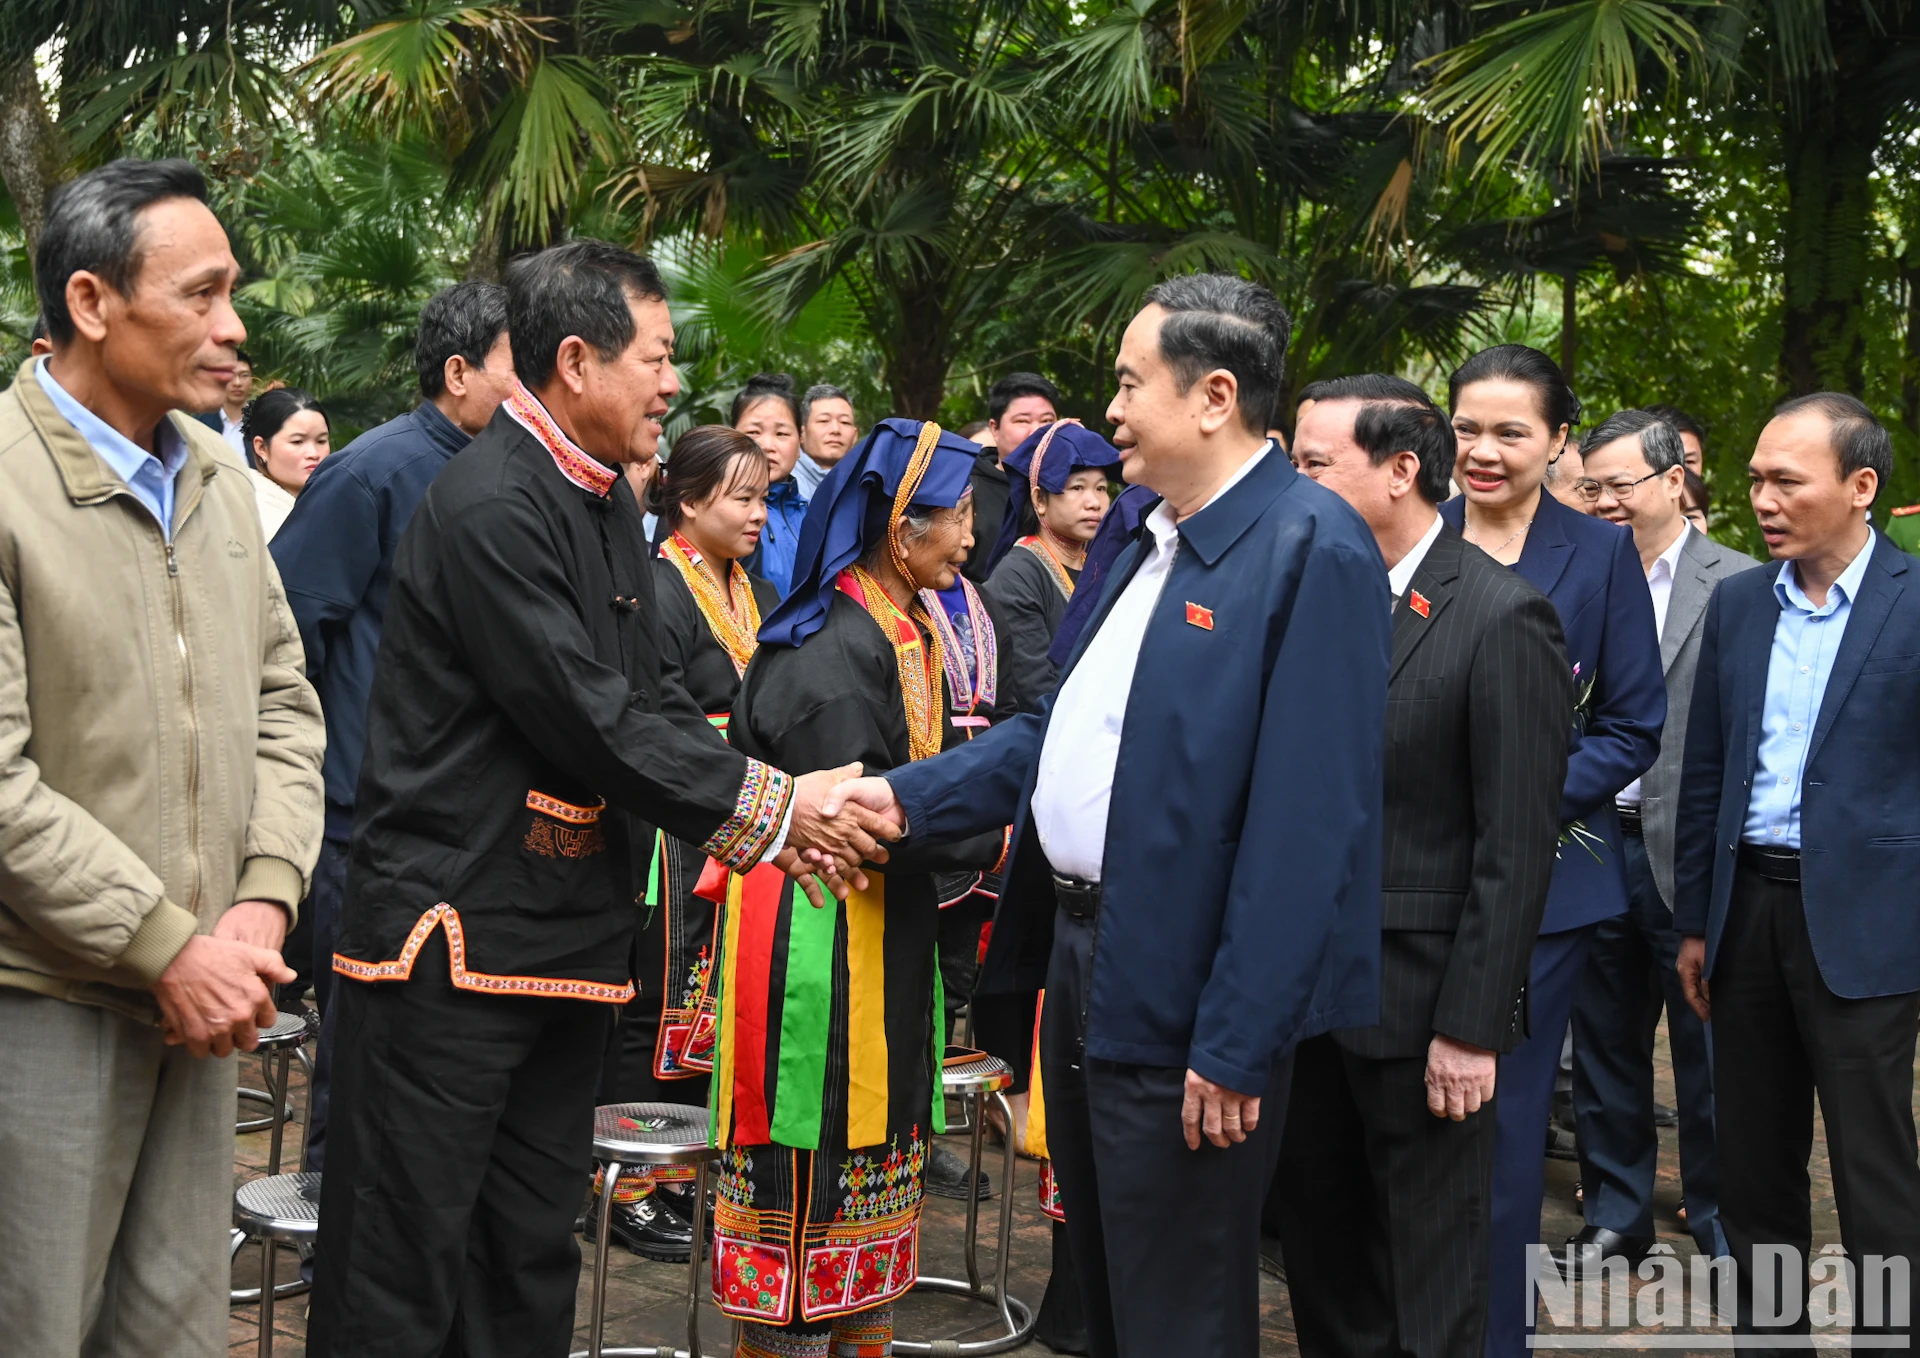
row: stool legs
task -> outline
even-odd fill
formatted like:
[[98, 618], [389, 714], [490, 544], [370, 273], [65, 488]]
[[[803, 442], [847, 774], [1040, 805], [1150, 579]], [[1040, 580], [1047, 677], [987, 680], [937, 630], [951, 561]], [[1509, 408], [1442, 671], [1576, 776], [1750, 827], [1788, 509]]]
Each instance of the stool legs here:
[[702, 1256], [707, 1236], [707, 1191], [709, 1162], [703, 1158], [697, 1165], [694, 1186], [694, 1203], [689, 1268], [687, 1314], [688, 1358], [702, 1358], [698, 1321]]
[[[1002, 1195], [998, 1234], [998, 1249], [993, 1292], [1000, 1314], [1009, 1334], [1017, 1333], [1019, 1328], [1010, 1311], [1007, 1287], [1014, 1205], [1014, 1184], [1017, 1160], [1013, 1121], [1009, 1102], [1003, 1091], [994, 1091], [993, 1097], [1006, 1121], [1008, 1132], [1005, 1142], [1003, 1160]], [[969, 1234], [970, 1273], [971, 1277], [972, 1230]], [[977, 1289], [977, 1278], [972, 1279]]]
[[260, 1329], [258, 1343], [259, 1358], [271, 1358], [274, 1335], [273, 1331], [275, 1300], [276, 1242], [270, 1234], [262, 1234], [261, 1241]]
[[280, 1174], [285, 1125], [291, 1119], [290, 1082], [291, 1051], [282, 1048], [262, 1055], [263, 1080], [272, 1103], [272, 1119], [268, 1175]]
[[[623, 1168], [618, 1162], [608, 1162], [604, 1168], [598, 1207], [594, 1272], [588, 1353], [591, 1358], [601, 1358], [606, 1297], [606, 1284], [614, 1192]], [[697, 1247], [693, 1253], [697, 1261]]]
[[[984, 1107], [981, 1094], [970, 1094], [965, 1101], [970, 1123], [969, 1187], [966, 1193], [967, 1215], [964, 1250], [969, 1287], [977, 1292], [980, 1286], [977, 1257], [978, 1193], [983, 1154], [984, 1120]], [[1003, 1183], [1003, 1198], [1008, 1198], [1010, 1185]]]

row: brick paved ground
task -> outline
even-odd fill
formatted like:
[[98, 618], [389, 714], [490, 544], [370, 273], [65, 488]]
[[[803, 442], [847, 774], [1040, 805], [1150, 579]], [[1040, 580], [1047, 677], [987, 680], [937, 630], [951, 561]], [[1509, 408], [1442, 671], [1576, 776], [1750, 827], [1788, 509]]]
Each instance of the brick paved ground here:
[[[672, 1342], [684, 1345], [684, 1267], [644, 1261], [618, 1250], [609, 1263], [608, 1344], [632, 1345]], [[1035, 1166], [1022, 1161], [1015, 1190], [1016, 1225], [1011, 1268], [1013, 1294], [1038, 1305], [1050, 1266], [1050, 1225], [1034, 1202]], [[991, 1313], [982, 1305], [930, 1295], [910, 1296], [899, 1308], [901, 1337], [978, 1337], [980, 1323]], [[965, 1277], [961, 1249], [965, 1204], [933, 1197], [923, 1227], [924, 1266], [938, 1275]], [[1684, 1260], [1694, 1252], [1691, 1241], [1673, 1215], [1680, 1199], [1673, 1131], [1662, 1131], [1662, 1153], [1655, 1214], [1659, 1234]], [[1541, 1240], [1557, 1243], [1580, 1226], [1573, 1198], [1575, 1167], [1569, 1162], [1549, 1161]], [[1284, 1282], [1263, 1276], [1261, 1291], [1264, 1358], [1289, 1358], [1297, 1352]], [[1838, 1238], [1823, 1136], [1816, 1144], [1813, 1168], [1815, 1243]], [[275, 1354], [287, 1358], [303, 1354], [305, 1297], [282, 1302], [276, 1320]], [[257, 1341], [257, 1307], [234, 1308], [230, 1329], [232, 1358], [254, 1354]], [[240, 1137], [236, 1183], [263, 1172], [268, 1149], [265, 1132]], [[702, 1320], [703, 1347], [709, 1355], [725, 1354], [730, 1327], [708, 1306]], [[253, 1286], [257, 1280], [258, 1251], [250, 1245], [235, 1264], [235, 1286]], [[576, 1342], [584, 1348], [592, 1251], [586, 1245]], [[995, 1199], [982, 1205], [982, 1236], [990, 1243], [1001, 1188], [996, 1157], [991, 1154]], [[1660, 1099], [1670, 1105], [1674, 1098], [1663, 1038], [1657, 1078]], [[257, 1085], [257, 1066], [247, 1057], [242, 1083]], [[1024, 1357], [1052, 1352], [1036, 1343], [1015, 1351]], [[297, 1160], [297, 1137], [289, 1137], [286, 1159], [290, 1167]], [[283, 1255], [282, 1279], [294, 1276], [294, 1262]], [[990, 1264], [992, 1253], [983, 1243], [982, 1265]], [[949, 1142], [964, 1156], [964, 1138]]]

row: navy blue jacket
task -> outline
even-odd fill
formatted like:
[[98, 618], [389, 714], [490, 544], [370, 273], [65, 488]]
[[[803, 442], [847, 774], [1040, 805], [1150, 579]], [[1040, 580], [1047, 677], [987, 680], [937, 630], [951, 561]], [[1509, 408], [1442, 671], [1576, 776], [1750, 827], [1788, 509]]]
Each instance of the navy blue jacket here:
[[[1579, 821], [1600, 843], [1567, 842], [1560, 847], [1540, 933], [1552, 935], [1624, 913], [1628, 903], [1622, 838], [1614, 802], [1618, 794], [1655, 764], [1666, 713], [1666, 688], [1650, 592], [1630, 529], [1570, 509], [1544, 490], [1516, 570], [1551, 599], [1559, 613], [1580, 706], [1570, 744], [1560, 816], [1563, 826]], [[1450, 526], [1463, 529], [1464, 501], [1458, 496], [1439, 507]]]
[[[1920, 871], [1920, 597], [1909, 556], [1879, 534], [1850, 614], [1813, 729], [1801, 791], [1801, 892], [1808, 931], [1822, 979], [1837, 996], [1853, 999], [1920, 991], [1920, 912], [1912, 900]], [[1770, 656], [1780, 607], [1772, 586], [1783, 566], [1775, 562], [1729, 577], [1716, 588], [1705, 617], [1678, 804], [1675, 927], [1681, 934], [1706, 937], [1708, 976], [1717, 961], [1755, 769]]]
[[321, 700], [328, 734], [324, 770], [327, 837], [345, 841], [351, 832], [356, 787], [366, 740], [367, 709], [398, 541], [431, 482], [448, 460], [468, 444], [470, 438], [429, 401], [375, 428], [319, 463], [271, 545], [305, 649], [308, 675]]
[[[1374, 1024], [1378, 1016], [1384, 723], [1391, 629], [1386, 573], [1369, 529], [1341, 499], [1302, 476], [1275, 449], [1223, 496], [1179, 526], [1182, 541], [1145, 636], [1127, 706], [1111, 798], [1089, 1004], [1087, 1053], [1099, 1059], [1192, 1070], [1238, 1092], [1264, 1090], [1272, 1062], [1304, 1038], [1333, 1028]], [[990, 944], [985, 988], [1007, 990], [1039, 985], [1050, 953], [1055, 906], [1048, 863], [1027, 824], [1051, 702], [996, 726], [963, 747], [888, 773], [915, 838], [944, 841], [1013, 822], [1013, 850]], [[1143, 558], [1137, 542], [1115, 563], [1094, 618], [1068, 664], [1068, 675]], [[1211, 629], [1189, 622], [1189, 604], [1211, 610]]]

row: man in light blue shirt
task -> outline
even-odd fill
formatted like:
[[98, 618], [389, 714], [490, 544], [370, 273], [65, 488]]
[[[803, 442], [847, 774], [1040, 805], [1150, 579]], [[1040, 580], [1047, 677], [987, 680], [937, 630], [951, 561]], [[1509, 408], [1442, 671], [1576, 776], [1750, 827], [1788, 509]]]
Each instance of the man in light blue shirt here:
[[68, 420], [135, 497], [154, 516], [169, 542], [172, 538], [175, 480], [187, 457], [187, 449], [172, 425], [163, 419], [155, 430], [155, 453], [144, 450], [75, 399], [51, 376], [45, 356], [35, 366], [35, 377], [60, 414]]

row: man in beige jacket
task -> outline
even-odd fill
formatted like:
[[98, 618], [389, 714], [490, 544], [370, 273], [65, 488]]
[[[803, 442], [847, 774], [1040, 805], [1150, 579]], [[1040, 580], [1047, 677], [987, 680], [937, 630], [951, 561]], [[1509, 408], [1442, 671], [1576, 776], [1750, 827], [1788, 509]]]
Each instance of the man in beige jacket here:
[[277, 952], [317, 855], [322, 827], [322, 719], [244, 472], [220, 438], [179, 412], [217, 404], [245, 332], [230, 302], [238, 269], [198, 172], [183, 162], [120, 161], [82, 176], [55, 198], [36, 253], [36, 282], [53, 353], [28, 361], [0, 402], [0, 1086], [0, 1350], [37, 1357], [213, 1355], [224, 1352], [236, 1061], [274, 1014], [270, 984], [292, 978]]

